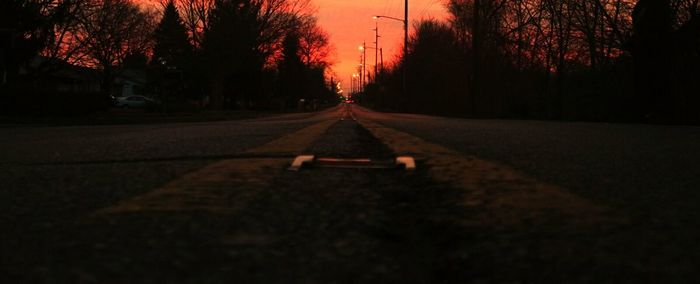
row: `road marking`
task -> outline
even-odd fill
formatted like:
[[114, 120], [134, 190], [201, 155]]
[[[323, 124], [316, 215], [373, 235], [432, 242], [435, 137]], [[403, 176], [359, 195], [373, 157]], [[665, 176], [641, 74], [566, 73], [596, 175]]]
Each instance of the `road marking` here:
[[267, 155], [274, 154], [287, 154], [296, 155], [301, 153], [311, 146], [313, 142], [326, 132], [328, 129], [338, 121], [331, 119], [318, 123], [278, 139], [262, 146], [250, 150], [245, 153], [250, 154], [263, 154]]
[[[202, 211], [226, 214], [232, 213], [242, 208], [262, 190], [270, 186], [276, 175], [289, 165], [289, 158], [246, 158], [245, 159], [223, 160], [212, 164], [174, 180], [157, 189], [110, 207], [99, 210], [96, 214], [108, 214], [151, 211]], [[328, 120], [313, 125], [263, 145], [247, 151], [246, 155], [295, 155], [303, 152], [330, 127], [334, 124], [337, 120]]]
[[300, 155], [295, 158], [288, 170], [295, 171], [299, 171], [304, 164], [307, 163], [314, 162], [312, 161], [316, 158], [315, 157], [314, 155]]
[[403, 165], [407, 171], [414, 171], [416, 168], [416, 164], [414, 158], [409, 156], [401, 156], [396, 158], [396, 163], [400, 165]]
[[365, 119], [358, 121], [377, 138], [386, 144], [398, 155], [415, 155], [425, 158], [428, 174], [437, 182], [447, 184], [466, 191], [462, 206], [477, 209], [477, 213], [463, 222], [469, 225], [504, 224], [520, 224], [540, 221], [545, 222], [549, 219], [565, 217], [566, 221], [573, 224], [594, 224], [614, 220], [609, 209], [578, 196], [561, 187], [540, 181], [504, 164], [468, 156], [440, 145], [428, 142], [420, 138], [395, 130]]

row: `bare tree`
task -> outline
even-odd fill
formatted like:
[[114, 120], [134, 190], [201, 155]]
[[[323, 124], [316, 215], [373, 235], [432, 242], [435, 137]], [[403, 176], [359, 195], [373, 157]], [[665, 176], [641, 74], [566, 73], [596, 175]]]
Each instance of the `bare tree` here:
[[153, 14], [143, 11], [135, 4], [128, 0], [92, 0], [79, 14], [77, 29], [70, 36], [81, 48], [71, 58], [80, 65], [96, 67], [102, 70], [103, 74], [102, 91], [108, 92], [115, 74], [116, 69], [129, 54], [146, 53], [150, 50], [155, 23]]
[[49, 0], [54, 3], [53, 10], [61, 15], [60, 19], [52, 29], [52, 36], [46, 47], [40, 54], [48, 59], [43, 69], [49, 72], [56, 63], [67, 63], [77, 65], [85, 65], [94, 66], [94, 64], [87, 63], [89, 55], [87, 51], [86, 41], [82, 40], [86, 38], [84, 21], [89, 11], [97, 9], [100, 4], [100, 1], [88, 0]]
[[303, 23], [299, 20], [307, 17], [310, 10], [308, 0], [216, 0], [209, 16], [208, 28], [205, 32], [201, 48], [204, 60], [208, 62], [207, 69], [213, 73], [210, 77], [212, 94], [212, 107], [216, 108], [237, 105], [243, 107], [249, 106], [259, 95], [260, 91], [265, 85], [262, 78], [266, 72], [274, 67], [276, 57], [282, 49], [282, 42], [286, 35], [295, 30]]
[[18, 47], [22, 52], [14, 52], [13, 59], [21, 61], [26, 61], [40, 54], [43, 58], [28, 65], [26, 69], [31, 75], [36, 75], [51, 71], [70, 59], [81, 48], [71, 35], [75, 32], [78, 22], [78, 16], [83, 8], [87, 6], [88, 0], [13, 0], [11, 1], [4, 1], [1, 7], [3, 20], [0, 24], [0, 30], [13, 30], [16, 38], [13, 42], [19, 42]]
[[259, 49], [264, 55], [268, 59], [281, 49], [281, 44], [286, 34], [297, 29], [304, 24], [302, 19], [308, 18], [313, 11], [310, 6], [310, 0], [252, 0], [253, 4], [259, 7], [258, 20], [260, 24], [260, 35], [258, 38], [258, 43]]
[[[627, 39], [631, 30], [631, 22], [629, 17], [624, 15], [630, 15], [633, 7], [629, 1], [619, 0], [600, 0], [590, 1], [578, 0], [571, 3], [574, 15], [574, 43], [576, 48], [581, 51], [580, 59], [586, 59], [589, 67], [594, 71], [601, 65], [606, 65], [610, 64], [610, 59], [620, 54], [623, 44]], [[582, 55], [587, 53], [587, 57]]]
[[196, 47], [201, 47], [202, 42], [205, 31], [209, 29], [209, 15], [214, 6], [215, 0], [177, 0], [177, 7], [180, 12], [183, 19], [183, 22], [188, 29], [192, 43]]
[[302, 60], [305, 65], [316, 68], [325, 68], [330, 64], [329, 60], [332, 52], [330, 45], [328, 34], [323, 29], [317, 25], [315, 18], [311, 18], [307, 23], [301, 26], [298, 30], [300, 37], [300, 55]]

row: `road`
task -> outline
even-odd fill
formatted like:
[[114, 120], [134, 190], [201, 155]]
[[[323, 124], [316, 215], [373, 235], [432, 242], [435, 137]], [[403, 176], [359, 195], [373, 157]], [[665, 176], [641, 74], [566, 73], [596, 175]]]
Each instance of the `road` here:
[[[617, 282], [688, 282], [698, 278], [700, 215], [700, 128], [638, 125], [453, 119], [418, 115], [378, 113], [358, 106], [341, 106], [320, 112], [221, 122], [115, 126], [45, 127], [0, 127], [0, 233], [1, 275], [11, 283], [390, 283]], [[301, 154], [335, 158], [369, 158], [386, 162], [399, 155], [413, 156], [418, 162], [417, 170], [307, 167], [297, 172], [287, 170], [294, 157]]]

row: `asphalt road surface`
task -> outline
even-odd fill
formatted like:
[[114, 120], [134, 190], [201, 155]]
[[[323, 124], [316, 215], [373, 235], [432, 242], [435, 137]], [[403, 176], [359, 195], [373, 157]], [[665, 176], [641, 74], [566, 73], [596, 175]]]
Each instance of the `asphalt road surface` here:
[[[149, 125], [55, 127], [1, 127], [0, 134], [0, 275], [2, 283], [618, 283], [660, 282], [681, 283], [697, 281], [700, 262], [700, 128], [692, 127], [452, 119], [417, 115], [377, 113], [358, 106], [341, 106], [321, 112], [222, 122]], [[323, 158], [368, 159], [374, 162], [313, 163], [297, 171], [287, 170], [295, 157], [302, 154]], [[417, 160], [416, 171], [391, 166], [396, 156], [411, 156]]]

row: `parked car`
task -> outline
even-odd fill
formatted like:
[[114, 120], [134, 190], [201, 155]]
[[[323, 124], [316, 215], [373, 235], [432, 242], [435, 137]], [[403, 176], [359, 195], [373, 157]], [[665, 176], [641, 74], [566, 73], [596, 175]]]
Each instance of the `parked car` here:
[[148, 97], [137, 95], [132, 96], [118, 97], [116, 99], [115, 106], [125, 108], [146, 108], [155, 106], [160, 103], [156, 100]]

